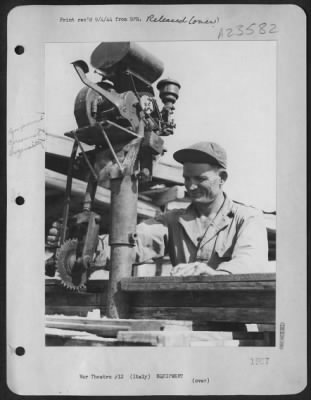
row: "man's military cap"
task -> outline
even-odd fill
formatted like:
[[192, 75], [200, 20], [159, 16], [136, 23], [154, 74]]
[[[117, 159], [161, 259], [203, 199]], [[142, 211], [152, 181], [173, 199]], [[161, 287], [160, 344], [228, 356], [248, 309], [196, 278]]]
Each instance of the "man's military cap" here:
[[173, 154], [174, 159], [178, 162], [182, 164], [187, 162], [194, 163], [207, 163], [212, 165], [216, 165], [227, 169], [227, 155], [225, 150], [221, 146], [214, 142], [199, 142], [187, 148], [182, 149], [177, 151]]

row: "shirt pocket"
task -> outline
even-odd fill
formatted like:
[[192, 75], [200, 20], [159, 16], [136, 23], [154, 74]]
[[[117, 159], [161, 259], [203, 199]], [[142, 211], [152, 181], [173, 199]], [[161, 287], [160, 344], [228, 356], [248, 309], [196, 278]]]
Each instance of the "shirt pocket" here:
[[234, 246], [232, 238], [228, 235], [227, 235], [222, 232], [218, 236], [215, 245], [215, 252], [220, 260], [223, 262], [225, 261], [229, 261], [232, 259], [232, 255]]

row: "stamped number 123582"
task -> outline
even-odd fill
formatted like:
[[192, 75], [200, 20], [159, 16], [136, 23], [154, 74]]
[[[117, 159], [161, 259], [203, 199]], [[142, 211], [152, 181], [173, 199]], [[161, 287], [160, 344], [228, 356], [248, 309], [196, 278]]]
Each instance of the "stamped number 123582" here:
[[264, 35], [275, 34], [279, 32], [277, 25], [273, 23], [268, 23], [264, 22], [259, 24], [257, 23], [251, 23], [250, 25], [246, 25], [240, 24], [230, 28], [225, 28], [221, 27], [219, 31], [217, 39], [219, 40], [233, 37], [250, 36], [255, 34]]

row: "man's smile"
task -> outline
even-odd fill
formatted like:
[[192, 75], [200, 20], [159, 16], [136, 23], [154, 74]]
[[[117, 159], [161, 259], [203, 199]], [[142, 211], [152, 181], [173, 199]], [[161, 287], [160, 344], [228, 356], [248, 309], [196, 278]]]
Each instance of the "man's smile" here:
[[194, 198], [200, 197], [205, 195], [207, 193], [203, 193], [203, 192], [199, 190], [194, 190], [196, 191], [190, 191], [189, 193], [191, 197], [196, 197]]

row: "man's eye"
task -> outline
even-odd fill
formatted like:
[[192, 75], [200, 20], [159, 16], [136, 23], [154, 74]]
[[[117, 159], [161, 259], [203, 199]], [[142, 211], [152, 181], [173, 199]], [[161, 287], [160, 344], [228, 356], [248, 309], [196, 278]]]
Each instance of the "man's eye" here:
[[200, 183], [205, 181], [209, 179], [206, 177], [202, 177], [198, 176], [200, 177], [191, 177], [193, 178], [188, 177], [184, 177], [184, 180], [185, 184], [188, 184], [192, 182], [195, 183]]

